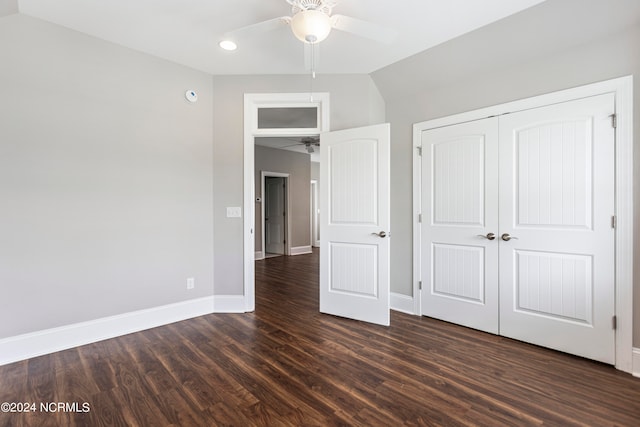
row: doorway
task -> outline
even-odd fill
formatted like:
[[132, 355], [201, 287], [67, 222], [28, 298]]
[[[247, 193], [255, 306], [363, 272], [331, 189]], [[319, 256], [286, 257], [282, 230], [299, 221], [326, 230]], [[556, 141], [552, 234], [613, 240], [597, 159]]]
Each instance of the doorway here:
[[[293, 93], [282, 93], [278, 94], [245, 94], [244, 111], [244, 195], [243, 199], [244, 229], [244, 255], [243, 259], [244, 271], [244, 295], [245, 311], [255, 311], [255, 266], [256, 252], [255, 247], [256, 233], [256, 214], [255, 163], [255, 139], [261, 137], [288, 137], [315, 136], [330, 130], [329, 115], [329, 93], [323, 93]], [[310, 251], [313, 242], [308, 242]], [[283, 116], [289, 120], [282, 120]]]
[[261, 171], [261, 192], [262, 196], [261, 223], [261, 249], [263, 258], [268, 258], [278, 256], [290, 255], [290, 241], [289, 237], [290, 232], [289, 209], [289, 195], [288, 191], [289, 187], [289, 174]]

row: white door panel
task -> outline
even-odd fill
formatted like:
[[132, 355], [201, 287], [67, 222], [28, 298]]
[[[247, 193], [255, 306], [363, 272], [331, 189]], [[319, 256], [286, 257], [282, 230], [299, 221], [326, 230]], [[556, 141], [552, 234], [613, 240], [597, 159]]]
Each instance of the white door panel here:
[[[388, 124], [321, 134], [321, 204], [323, 211], [320, 217], [321, 230], [320, 275], [320, 311], [326, 313], [389, 326], [389, 155], [390, 129]], [[381, 231], [388, 236], [382, 238], [378, 235]]]
[[498, 124], [496, 117], [463, 124], [425, 131], [422, 135], [423, 207], [422, 239], [423, 289], [421, 296], [422, 314], [493, 333], [498, 333], [498, 278], [497, 265], [498, 241], [481, 237], [498, 233], [498, 207], [497, 200], [498, 178], [498, 155], [497, 146]]
[[501, 189], [500, 198], [501, 233], [507, 233], [518, 240], [500, 241], [500, 279], [501, 291], [500, 331], [504, 335], [609, 363], [615, 363], [615, 338], [612, 322], [614, 311], [614, 230], [610, 224], [614, 210], [614, 130], [609, 116], [614, 113], [614, 99], [612, 93], [507, 115], [500, 118]]

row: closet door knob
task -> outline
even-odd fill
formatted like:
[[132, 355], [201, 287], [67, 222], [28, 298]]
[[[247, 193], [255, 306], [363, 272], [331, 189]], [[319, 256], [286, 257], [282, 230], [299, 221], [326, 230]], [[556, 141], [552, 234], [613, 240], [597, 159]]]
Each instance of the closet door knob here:
[[512, 236], [511, 236], [507, 233], [505, 233], [501, 235], [501, 239], [504, 241], [509, 241], [513, 239], [518, 239], [518, 237]]
[[493, 233], [489, 233], [486, 235], [476, 235], [479, 237], [485, 238], [489, 240], [494, 240], [496, 237], [497, 236]]

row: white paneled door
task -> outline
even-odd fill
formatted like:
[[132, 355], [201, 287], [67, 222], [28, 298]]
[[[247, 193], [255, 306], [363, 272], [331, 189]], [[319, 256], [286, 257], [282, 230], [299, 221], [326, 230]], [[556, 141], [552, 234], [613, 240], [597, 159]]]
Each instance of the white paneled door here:
[[615, 143], [611, 117], [614, 112], [614, 94], [607, 94], [502, 116], [500, 142], [500, 333], [504, 335], [612, 364], [615, 360], [615, 336], [613, 324], [615, 288], [614, 259], [615, 231], [611, 223], [614, 212], [614, 159]]
[[320, 299], [320, 312], [389, 326], [389, 241], [390, 237], [389, 172], [390, 128], [389, 124], [378, 125], [321, 134], [321, 204]]
[[615, 232], [613, 225], [615, 210], [615, 137], [611, 117], [615, 112], [614, 94], [605, 94], [422, 132], [422, 204], [423, 218], [421, 235], [423, 288], [421, 296], [422, 313], [429, 316], [612, 364], [615, 360], [614, 302], [615, 298]]
[[463, 124], [424, 131], [422, 135], [422, 216], [422, 262], [425, 267], [423, 275], [422, 314], [492, 333], [498, 333], [498, 243], [496, 239], [498, 231], [498, 118], [490, 118]]

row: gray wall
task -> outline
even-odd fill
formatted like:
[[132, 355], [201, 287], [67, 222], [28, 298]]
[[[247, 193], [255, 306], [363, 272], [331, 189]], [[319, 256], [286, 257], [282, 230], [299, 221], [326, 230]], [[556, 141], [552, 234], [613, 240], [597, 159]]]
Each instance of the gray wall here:
[[[285, 93], [310, 91], [310, 76], [280, 75], [268, 76], [214, 76], [214, 195], [214, 228], [216, 232], [214, 270], [217, 295], [243, 295], [243, 235], [242, 218], [226, 218], [226, 206], [243, 206], [243, 105], [245, 93]], [[384, 100], [368, 75], [325, 75], [319, 74], [314, 84], [314, 92], [330, 92], [330, 117], [332, 130], [363, 126], [385, 122]]]
[[[212, 117], [213, 77], [20, 14], [0, 18], [0, 240], [0, 338], [182, 301], [213, 295], [213, 228]], [[199, 92], [200, 102], [189, 105], [183, 95], [188, 88]], [[186, 277], [195, 277], [195, 290], [186, 291]]]
[[17, 0], [0, 0], [0, 17], [18, 13], [18, 4]]
[[[291, 151], [276, 149], [255, 145], [255, 196], [264, 199], [261, 193], [261, 171], [289, 173], [289, 205], [290, 209], [289, 218], [291, 225], [291, 234], [288, 239], [292, 247], [310, 246], [310, 155]], [[256, 233], [255, 244], [255, 251], [262, 251], [262, 241], [261, 236], [263, 220], [261, 213], [261, 203], [255, 203], [255, 210], [256, 221], [255, 226]]]
[[[393, 145], [391, 162], [392, 206], [392, 291], [412, 295], [412, 161], [412, 127], [413, 123], [550, 92], [627, 75], [634, 75], [635, 126], [635, 147], [640, 144], [640, 20], [640, 3], [636, 0], [550, 0], [545, 3], [390, 66], [372, 74], [386, 101], [387, 119], [391, 124]], [[635, 204], [635, 263], [634, 341], [636, 346], [640, 346], [640, 238], [640, 184], [634, 188]], [[634, 182], [639, 183], [640, 165], [640, 149], [636, 149], [634, 156]]]

